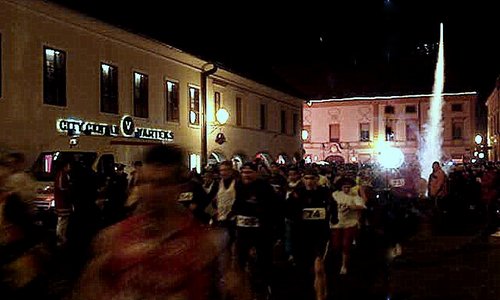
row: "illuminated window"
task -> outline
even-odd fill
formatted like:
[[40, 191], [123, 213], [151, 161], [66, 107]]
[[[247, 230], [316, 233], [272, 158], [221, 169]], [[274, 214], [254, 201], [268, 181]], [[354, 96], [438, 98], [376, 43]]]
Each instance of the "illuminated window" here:
[[306, 143], [312, 142], [311, 141], [311, 126], [309, 125], [307, 125], [303, 127], [302, 132], [302, 140]]
[[189, 115], [189, 123], [192, 125], [199, 125], [200, 123], [199, 112], [200, 96], [200, 92], [198, 88], [193, 87], [189, 87], [190, 110]]
[[329, 127], [330, 138], [330, 142], [339, 142], [340, 138], [340, 124], [330, 124]]
[[52, 172], [52, 168], [53, 158], [52, 154], [45, 154], [43, 160], [43, 172], [47, 173], [51, 173]]
[[236, 100], [236, 124], [237, 126], [241, 126], [242, 124], [242, 99], [239, 97], [237, 97]]
[[360, 126], [360, 141], [369, 141], [370, 139], [370, 124], [368, 123], [361, 123]]
[[101, 87], [100, 85], [101, 107], [101, 112], [109, 113], [118, 114], [118, 68], [107, 64], [101, 63], [100, 79]]
[[280, 121], [281, 133], [286, 134], [287, 132], [286, 112], [285, 110], [281, 110], [280, 115]]
[[199, 175], [201, 172], [201, 159], [200, 155], [191, 153], [189, 157], [189, 167], [190, 171], [196, 170], [196, 171]]
[[179, 90], [178, 83], [170, 81], [166, 81], [166, 120], [169, 122], [178, 122], [179, 120]]
[[386, 123], [385, 128], [385, 140], [388, 141], [394, 141], [395, 139], [395, 133], [393, 127], [394, 129], [392, 122], [388, 122], [390, 123]]
[[66, 106], [66, 55], [64, 51], [44, 47], [43, 85], [44, 95], [44, 103], [47, 104], [61, 106]]
[[148, 75], [143, 74], [136, 72], [133, 73], [134, 79], [134, 116], [144, 118], [148, 118]]

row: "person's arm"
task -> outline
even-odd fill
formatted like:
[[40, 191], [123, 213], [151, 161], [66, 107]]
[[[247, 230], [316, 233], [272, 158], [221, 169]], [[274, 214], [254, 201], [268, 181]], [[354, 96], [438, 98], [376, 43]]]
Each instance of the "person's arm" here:
[[352, 210], [361, 210], [366, 209], [366, 207], [362, 198], [358, 196], [355, 196], [355, 201], [354, 199], [355, 204], [353, 205], [349, 205], [349, 209]]
[[328, 206], [328, 210], [330, 218], [329, 220], [331, 225], [332, 223], [333, 225], [338, 223], [338, 204], [333, 195], [335, 193], [328, 193], [328, 201], [329, 199]]

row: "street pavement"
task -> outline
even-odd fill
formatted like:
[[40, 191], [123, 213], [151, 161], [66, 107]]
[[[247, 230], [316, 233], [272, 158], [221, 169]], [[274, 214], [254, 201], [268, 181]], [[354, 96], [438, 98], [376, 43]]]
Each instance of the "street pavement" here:
[[[327, 260], [329, 275], [329, 300], [352, 299], [388, 299], [397, 300], [444, 299], [463, 300], [467, 299], [496, 300], [500, 299], [500, 237], [491, 237], [481, 235], [481, 224], [460, 222], [462, 224], [437, 222], [423, 216], [417, 233], [403, 243], [403, 254], [393, 259], [386, 259], [386, 247], [381, 236], [373, 232], [360, 237], [360, 244], [354, 247], [351, 266], [347, 275], [337, 275], [338, 269], [332, 266], [332, 262]], [[296, 281], [297, 275], [289, 268], [284, 268], [278, 279], [275, 279], [274, 299], [313, 299], [303, 297], [301, 293], [301, 282]]]
[[[379, 300], [421, 300], [444, 299], [463, 300], [467, 299], [500, 300], [500, 237], [494, 237], [481, 235], [482, 224], [471, 222], [438, 222], [424, 216], [420, 220], [418, 231], [403, 243], [403, 254], [393, 259], [387, 259], [386, 243], [379, 232], [371, 231], [362, 232], [352, 254], [352, 261], [347, 275], [339, 275], [338, 263], [329, 256], [326, 262], [327, 267], [329, 300], [358, 299]], [[272, 300], [307, 299], [314, 299], [307, 291], [298, 270], [286, 262], [276, 264], [272, 286]], [[66, 257], [63, 252], [57, 255], [49, 278], [47, 299], [66, 299], [79, 272], [78, 265], [71, 265], [75, 257]]]

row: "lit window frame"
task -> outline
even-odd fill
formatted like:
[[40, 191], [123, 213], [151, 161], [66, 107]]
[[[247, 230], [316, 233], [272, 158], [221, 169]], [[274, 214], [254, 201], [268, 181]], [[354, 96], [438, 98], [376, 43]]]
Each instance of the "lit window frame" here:
[[[43, 104], [65, 107], [67, 106], [67, 67], [66, 63], [67, 61], [67, 55], [65, 51], [48, 46], [44, 46], [43, 49]], [[52, 64], [52, 68], [53, 78], [50, 78], [50, 70], [49, 64], [50, 64], [47, 51], [54, 51], [54, 56]], [[56, 60], [56, 55], [59, 55], [63, 58], [58, 63]]]
[[[188, 99], [189, 99], [188, 103], [189, 107], [188, 120], [189, 125], [194, 126], [199, 126], [200, 124], [200, 96], [201, 96], [199, 87], [193, 85], [189, 85], [188, 88]], [[194, 120], [193, 122], [193, 118], [194, 116]]]

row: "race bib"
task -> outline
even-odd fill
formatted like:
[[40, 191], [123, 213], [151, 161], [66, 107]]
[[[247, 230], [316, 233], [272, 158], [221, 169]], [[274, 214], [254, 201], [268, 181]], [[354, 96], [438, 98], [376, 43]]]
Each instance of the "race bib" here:
[[326, 218], [326, 209], [324, 208], [304, 208], [302, 214], [302, 218], [305, 220], [325, 220]]
[[191, 192], [184, 192], [179, 195], [178, 200], [180, 202], [191, 201], [193, 198], [193, 193]]
[[239, 215], [237, 215], [236, 220], [236, 225], [239, 227], [260, 227], [260, 226], [258, 218], [254, 217], [245, 216]]

